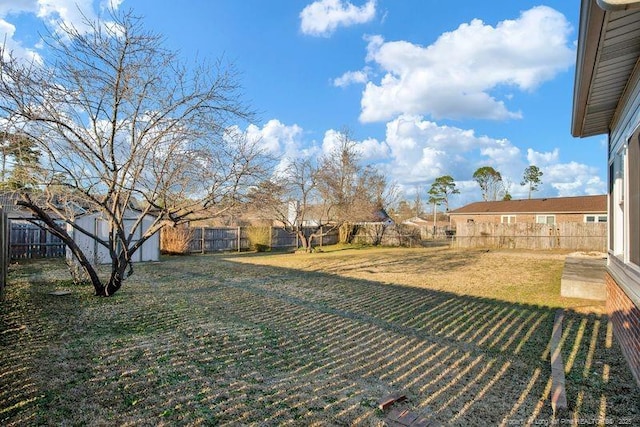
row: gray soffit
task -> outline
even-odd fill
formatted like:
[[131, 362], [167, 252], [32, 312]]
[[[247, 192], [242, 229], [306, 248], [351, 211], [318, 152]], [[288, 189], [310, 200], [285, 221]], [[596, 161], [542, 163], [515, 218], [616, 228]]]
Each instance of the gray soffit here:
[[[581, 8], [572, 121], [572, 135], [578, 137], [584, 137], [608, 133], [626, 91], [628, 83], [636, 68], [640, 51], [640, 1], [604, 0], [583, 0]], [[598, 4], [613, 10], [603, 10]]]

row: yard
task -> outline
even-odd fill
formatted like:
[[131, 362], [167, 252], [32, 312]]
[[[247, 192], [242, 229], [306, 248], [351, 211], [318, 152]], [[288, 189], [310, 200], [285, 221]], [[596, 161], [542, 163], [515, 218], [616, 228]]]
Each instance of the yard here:
[[[353, 249], [311, 254], [223, 254], [164, 258], [162, 262], [140, 265], [121, 291], [112, 298], [93, 298], [90, 288], [71, 285], [63, 262], [41, 261], [11, 267], [6, 301], [0, 304], [0, 425], [208, 425], [223, 424], [270, 425], [384, 425], [385, 414], [377, 408], [378, 401], [390, 392], [403, 391], [408, 399], [399, 405], [428, 419], [434, 425], [546, 425], [551, 418], [549, 343], [556, 308], [566, 308], [562, 345], [571, 420], [576, 424], [640, 424], [640, 393], [612, 336], [612, 326], [593, 302], [560, 298], [559, 291], [564, 253], [544, 253], [431, 249]], [[68, 296], [49, 295], [56, 288], [72, 291]]]

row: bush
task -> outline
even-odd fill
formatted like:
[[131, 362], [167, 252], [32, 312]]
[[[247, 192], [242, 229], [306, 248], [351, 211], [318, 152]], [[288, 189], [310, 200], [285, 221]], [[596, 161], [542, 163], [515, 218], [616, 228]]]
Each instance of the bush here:
[[345, 223], [340, 226], [339, 231], [339, 243], [353, 243], [354, 239], [358, 233], [360, 228], [358, 225], [347, 223]]
[[190, 244], [193, 237], [193, 230], [186, 226], [177, 226], [175, 227], [164, 227], [161, 231], [161, 253], [166, 254], [181, 255], [189, 253]]
[[251, 226], [246, 229], [247, 240], [248, 238], [250, 249], [259, 252], [263, 252], [269, 250], [271, 246], [271, 227], [259, 226]]

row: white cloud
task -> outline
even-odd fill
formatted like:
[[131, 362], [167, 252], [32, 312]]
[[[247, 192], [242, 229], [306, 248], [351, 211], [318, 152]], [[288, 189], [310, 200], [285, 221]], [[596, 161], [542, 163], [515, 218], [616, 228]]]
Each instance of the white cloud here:
[[575, 59], [574, 47], [568, 38], [573, 29], [566, 18], [556, 10], [545, 6], [539, 6], [523, 12], [517, 20], [504, 20], [494, 27], [477, 20], [461, 25], [453, 31], [443, 34], [432, 44], [425, 47], [405, 41], [385, 42], [381, 36], [368, 36], [367, 60], [379, 67], [384, 74], [379, 83], [368, 81], [361, 100], [361, 122], [371, 122], [388, 120], [400, 114], [427, 114], [435, 118], [453, 118], [512, 119], [522, 117], [521, 112], [509, 110], [505, 103], [513, 96], [512, 92], [499, 100], [492, 92], [499, 87], [509, 86], [524, 91], [530, 91], [571, 66]]
[[346, 72], [341, 76], [333, 80], [333, 85], [339, 87], [344, 87], [348, 86], [352, 84], [365, 84], [368, 80], [368, 73], [366, 69], [364, 70], [354, 71], [350, 71]]
[[558, 162], [559, 158], [559, 151], [557, 148], [550, 152], [538, 152], [530, 148], [527, 151], [527, 159], [530, 165], [535, 165], [541, 167]]
[[424, 119], [420, 116], [403, 115], [387, 123], [386, 138], [385, 142], [390, 149], [383, 167], [390, 181], [397, 182], [408, 193], [413, 192], [418, 185], [426, 191], [437, 176], [452, 175], [461, 193], [452, 199], [452, 208], [482, 199], [477, 183], [472, 179], [473, 172], [480, 166], [491, 166], [500, 172], [505, 183], [510, 185], [509, 191], [514, 198], [526, 198], [528, 192], [526, 186], [519, 186], [525, 167], [534, 163], [543, 170], [542, 185], [534, 196], [543, 197], [572, 196], [586, 194], [604, 194], [607, 186], [598, 176], [598, 171], [596, 167], [574, 162], [562, 163], [558, 149], [543, 153], [532, 149], [522, 150], [506, 139], [498, 139], [483, 135], [476, 135], [473, 130], [441, 125]]
[[261, 127], [251, 124], [245, 130], [246, 134], [250, 141], [258, 141], [260, 146], [266, 153], [279, 161], [275, 167], [275, 171], [279, 172], [285, 170], [293, 159], [306, 158], [316, 155], [319, 151], [318, 147], [310, 146], [305, 146], [303, 139], [304, 133], [303, 129], [296, 124], [291, 125], [287, 125], [276, 119], [271, 119]]
[[[368, 138], [362, 141], [354, 140], [353, 141], [355, 148], [360, 155], [361, 159], [364, 163], [370, 163], [387, 159], [390, 153], [389, 146], [383, 141], [381, 142], [374, 138]], [[323, 155], [327, 155], [339, 149], [342, 136], [342, 132], [332, 129], [326, 131], [322, 142], [321, 151]]]
[[387, 124], [386, 141], [390, 148], [391, 161], [396, 181], [411, 185], [420, 184], [429, 185], [437, 176], [450, 175], [459, 180], [470, 179], [474, 170], [483, 165], [491, 165], [499, 169], [507, 165], [512, 165], [518, 157], [519, 150], [506, 140], [474, 135], [474, 131], [448, 126], [441, 126], [434, 122], [424, 120], [419, 116], [403, 115]]
[[5, 47], [5, 56], [10, 52], [16, 57], [25, 59], [29, 61], [33, 60], [37, 63], [41, 63], [41, 57], [35, 49], [25, 47], [20, 41], [14, 39], [16, 27], [12, 24], [0, 18], [0, 38]]
[[606, 193], [606, 183], [599, 178], [597, 168], [582, 164], [573, 161], [568, 163], [559, 163], [547, 166], [543, 169], [543, 182], [548, 182], [551, 187], [556, 190], [559, 197], [583, 194], [593, 195]]
[[35, 14], [55, 29], [59, 29], [61, 25], [73, 26], [82, 31], [87, 29], [86, 24], [83, 22], [87, 19], [93, 20], [97, 16], [94, 9], [93, 0], [43, 0], [38, 2], [38, 10]]
[[[480, 189], [471, 176], [480, 166], [491, 166], [500, 172], [505, 182], [510, 185], [509, 191], [514, 198], [527, 198], [528, 189], [519, 185], [526, 165], [535, 163], [543, 171], [542, 184], [533, 197], [550, 197], [605, 193], [606, 185], [598, 176], [597, 168], [576, 162], [562, 163], [558, 148], [548, 152], [538, 152], [532, 149], [520, 149], [508, 140], [475, 134], [474, 130], [441, 125], [420, 116], [403, 115], [387, 123], [384, 141], [373, 138], [353, 141], [362, 158], [363, 164], [372, 164], [385, 174], [389, 182], [397, 183], [407, 194], [412, 194], [419, 186], [425, 193], [437, 176], [452, 175], [461, 194], [452, 198], [450, 207], [455, 208], [481, 199]], [[286, 169], [290, 159], [303, 157], [319, 159], [322, 155], [330, 153], [340, 146], [341, 131], [330, 129], [325, 131], [321, 141], [305, 141], [306, 132], [298, 124], [287, 125], [273, 118], [262, 126], [251, 125], [246, 128], [247, 135], [253, 140], [259, 139], [269, 154], [281, 159], [277, 170]]]
[[492, 146], [480, 149], [480, 153], [490, 159], [492, 164], [511, 165], [516, 164], [521, 162], [520, 157], [520, 150], [516, 147], [506, 140], [496, 140]]
[[301, 24], [301, 30], [304, 34], [328, 37], [336, 30], [338, 26], [347, 26], [369, 22], [375, 17], [376, 9], [376, 0], [370, 0], [361, 7], [356, 6], [347, 1], [339, 0], [318, 0], [306, 6], [300, 14]]
[[322, 143], [321, 150], [323, 155], [328, 155], [339, 149], [340, 144], [341, 132], [331, 129], [330, 129], [325, 132]]
[[81, 31], [86, 31], [90, 28], [84, 23], [87, 19], [91, 21], [98, 19], [98, 10], [103, 11], [109, 7], [115, 10], [119, 7], [123, 0], [13, 0], [0, 2], [0, 38], [14, 54], [16, 57], [39, 60], [39, 55], [36, 50], [42, 47], [39, 42], [34, 46], [24, 46], [23, 42], [14, 38], [16, 26], [11, 22], [21, 14], [30, 14], [47, 25], [55, 32], [59, 32], [63, 25], [72, 26]]
[[368, 138], [358, 143], [358, 148], [361, 154], [364, 161], [385, 160], [387, 159], [390, 153], [389, 146], [383, 141], [379, 141], [374, 138]]
[[280, 157], [291, 157], [289, 158], [300, 157], [296, 154], [301, 151], [303, 131], [302, 128], [295, 124], [291, 125], [285, 125], [278, 120], [272, 119], [267, 122], [262, 128], [252, 124], [248, 126], [246, 131], [249, 138], [252, 140], [260, 140], [260, 145], [268, 154]]
[[122, 4], [124, 0], [101, 0], [100, 4], [100, 8], [101, 10], [118, 9], [121, 4]]

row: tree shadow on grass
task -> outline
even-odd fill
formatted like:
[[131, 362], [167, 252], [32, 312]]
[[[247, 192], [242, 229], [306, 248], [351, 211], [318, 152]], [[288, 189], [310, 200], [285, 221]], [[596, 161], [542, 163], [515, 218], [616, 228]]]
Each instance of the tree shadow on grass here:
[[[8, 302], [2, 306], [2, 338], [0, 420], [5, 425], [36, 424], [239, 424], [274, 425], [285, 423], [336, 425], [378, 425], [385, 417], [376, 407], [377, 400], [393, 390], [407, 393], [405, 407], [436, 423], [464, 425], [522, 425], [539, 423], [551, 418], [549, 348], [554, 309], [348, 278], [333, 274], [240, 264], [212, 256], [180, 259], [139, 268], [136, 276], [113, 299], [86, 298], [87, 289], [74, 289], [70, 296], [56, 298], [46, 295], [47, 284], [27, 283], [9, 289]], [[571, 415], [578, 420], [597, 420], [604, 416], [618, 422], [640, 423], [637, 405], [640, 395], [613, 339], [607, 317], [567, 312], [561, 341]]]

